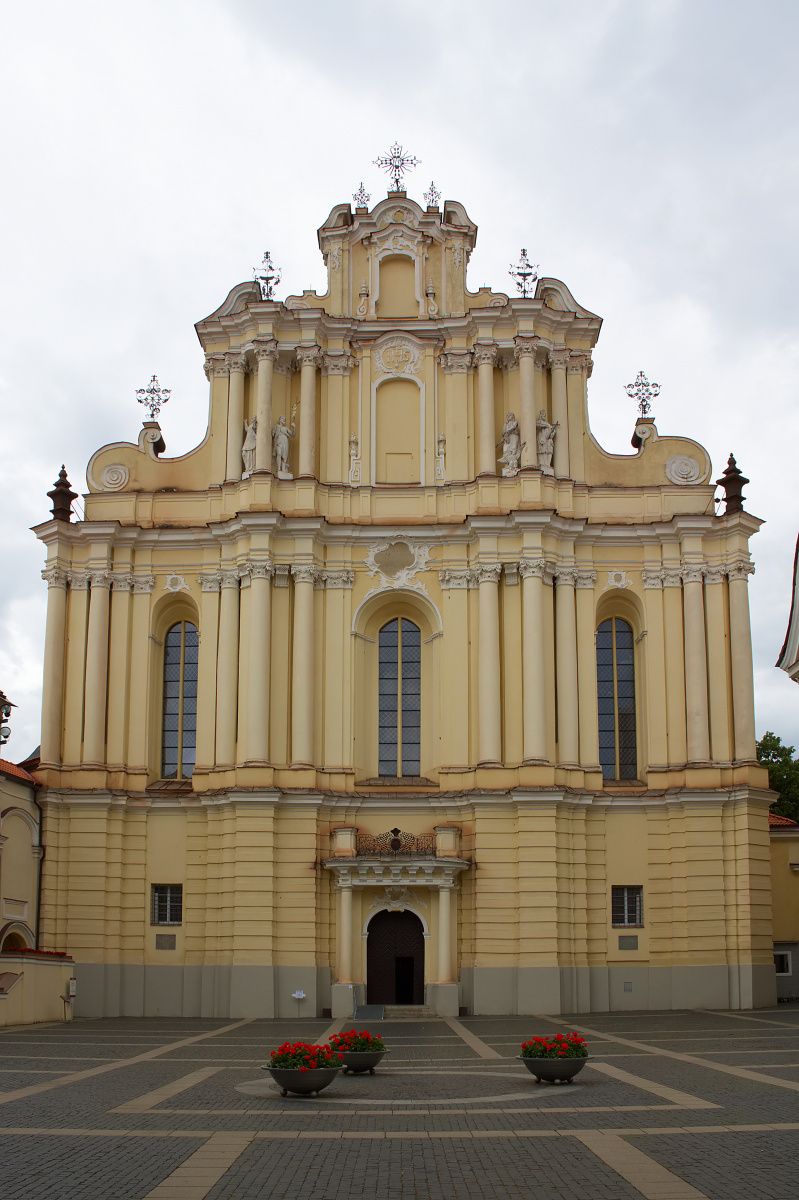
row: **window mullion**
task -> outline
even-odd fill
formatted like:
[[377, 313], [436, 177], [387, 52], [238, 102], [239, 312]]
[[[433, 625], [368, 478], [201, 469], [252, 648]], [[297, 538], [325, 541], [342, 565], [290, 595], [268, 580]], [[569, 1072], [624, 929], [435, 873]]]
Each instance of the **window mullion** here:
[[620, 779], [620, 753], [619, 720], [618, 677], [618, 670], [616, 636], [616, 620], [614, 617], [611, 621], [612, 656], [613, 700], [615, 764], [614, 779]]
[[183, 779], [183, 738], [185, 673], [185, 651], [186, 639], [185, 635], [186, 629], [185, 622], [181, 622], [181, 641], [179, 687], [178, 724], [177, 769], [177, 779]]
[[403, 690], [402, 671], [403, 662], [402, 647], [402, 619], [398, 619], [397, 653], [398, 657], [397, 666], [397, 775], [401, 778], [403, 774], [402, 717]]

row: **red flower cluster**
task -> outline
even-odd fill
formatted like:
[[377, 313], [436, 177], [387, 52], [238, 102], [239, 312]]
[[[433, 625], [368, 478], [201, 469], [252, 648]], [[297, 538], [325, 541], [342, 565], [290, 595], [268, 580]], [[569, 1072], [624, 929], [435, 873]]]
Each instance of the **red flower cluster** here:
[[587, 1043], [576, 1031], [567, 1036], [558, 1034], [553, 1037], [538, 1037], [521, 1044], [521, 1057], [526, 1058], [543, 1058], [550, 1059], [563, 1057], [572, 1058], [588, 1057]]
[[27, 954], [59, 958], [64, 958], [68, 957], [67, 952], [38, 949], [30, 947], [23, 947], [1, 952], [4, 953], [13, 953], [14, 955]]
[[341, 1066], [342, 1055], [335, 1052], [333, 1047], [328, 1044], [320, 1046], [303, 1042], [292, 1043], [286, 1042], [275, 1051], [271, 1051], [271, 1060], [268, 1067], [298, 1069], [303, 1072], [319, 1068], [337, 1068]]
[[381, 1052], [385, 1050], [385, 1045], [379, 1037], [371, 1035], [368, 1031], [358, 1032], [354, 1029], [347, 1032], [332, 1035], [330, 1039], [337, 1049], [353, 1052], [369, 1051], [374, 1052]]

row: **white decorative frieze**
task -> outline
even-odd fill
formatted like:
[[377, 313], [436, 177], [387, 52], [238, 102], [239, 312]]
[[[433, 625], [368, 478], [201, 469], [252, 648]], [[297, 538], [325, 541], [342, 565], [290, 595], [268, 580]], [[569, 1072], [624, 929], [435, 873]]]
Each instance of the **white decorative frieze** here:
[[386, 539], [370, 545], [365, 561], [365, 565], [371, 577], [377, 581], [369, 594], [379, 590], [401, 588], [414, 590], [426, 594], [423, 585], [414, 579], [415, 575], [426, 569], [430, 553], [430, 547], [401, 537]]
[[391, 912], [403, 912], [409, 907], [428, 909], [428, 903], [422, 899], [416, 891], [402, 886], [389, 886], [381, 892], [376, 892], [372, 898], [369, 907], [369, 912], [384, 909]]
[[623, 590], [630, 586], [631, 582], [627, 576], [626, 571], [618, 569], [607, 571], [607, 582], [603, 591], [611, 589], [618, 589]]
[[472, 570], [468, 569], [443, 569], [438, 572], [442, 589], [473, 589], [477, 587], [477, 581]]
[[388, 376], [421, 375], [423, 359], [419, 345], [411, 339], [403, 336], [393, 336], [374, 346], [372, 350], [372, 377]]
[[163, 590], [172, 593], [177, 593], [183, 591], [190, 591], [189, 587], [186, 583], [183, 575], [175, 573], [168, 575], [165, 581]]

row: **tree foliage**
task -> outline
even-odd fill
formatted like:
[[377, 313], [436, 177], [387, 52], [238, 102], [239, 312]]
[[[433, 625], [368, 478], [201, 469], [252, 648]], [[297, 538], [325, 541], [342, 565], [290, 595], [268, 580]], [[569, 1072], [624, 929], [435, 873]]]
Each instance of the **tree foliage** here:
[[795, 758], [795, 747], [782, 745], [781, 738], [769, 731], [757, 742], [757, 756], [759, 761], [768, 768], [769, 785], [772, 790], [779, 793], [779, 800], [770, 806], [773, 812], [799, 821], [799, 760]]

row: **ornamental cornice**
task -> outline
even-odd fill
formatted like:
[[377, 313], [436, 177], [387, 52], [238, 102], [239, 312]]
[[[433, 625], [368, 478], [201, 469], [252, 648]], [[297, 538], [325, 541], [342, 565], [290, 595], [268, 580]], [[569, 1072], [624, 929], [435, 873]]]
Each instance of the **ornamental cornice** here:
[[291, 565], [290, 571], [295, 584], [310, 583], [315, 585], [320, 574], [314, 566], [305, 564]]
[[226, 352], [225, 359], [230, 372], [237, 372], [247, 373], [247, 361], [243, 354], [235, 352]]
[[202, 592], [219, 592], [221, 585], [221, 572], [217, 571], [216, 572], [198, 573], [197, 580], [201, 587]]
[[496, 364], [498, 351], [498, 347], [496, 343], [485, 343], [477, 342], [472, 349], [473, 359], [476, 366], [490, 366], [493, 368]]
[[576, 573], [576, 589], [593, 590], [596, 583], [597, 577], [596, 571], [590, 570], [580, 570], [578, 569]]
[[90, 572], [86, 570], [76, 570], [70, 569], [67, 573], [70, 587], [75, 591], [87, 590], [90, 582]]
[[472, 370], [473, 364], [471, 351], [465, 350], [451, 350], [440, 354], [438, 361], [443, 371], [447, 374], [467, 373]]
[[477, 580], [473, 571], [469, 569], [443, 569], [439, 571], [439, 578], [442, 589], [473, 589], [477, 587]]
[[48, 587], [57, 587], [66, 589], [69, 581], [69, 572], [57, 567], [53, 567], [42, 570], [41, 575], [42, 579], [48, 584]]
[[151, 574], [149, 575], [138, 575], [134, 574], [131, 576], [132, 582], [132, 590], [134, 594], [150, 594], [154, 590], [155, 584], [155, 576]]
[[278, 343], [276, 339], [255, 339], [253, 342], [253, 350], [257, 361], [268, 360], [276, 362], [278, 355]]
[[514, 357], [517, 362], [523, 357], [535, 357], [536, 352], [540, 344], [540, 339], [538, 335], [518, 335], [514, 337]]
[[399, 859], [388, 862], [377, 857], [360, 856], [356, 858], [345, 859], [339, 858], [325, 860], [324, 867], [334, 873], [336, 888], [385, 886], [440, 887], [454, 887], [458, 874], [469, 868], [471, 864], [466, 860], [451, 858], [437, 858], [433, 856], [422, 858]]
[[322, 360], [321, 348], [315, 344], [301, 344], [297, 346], [295, 351], [300, 368], [310, 367], [317, 368]]
[[474, 575], [478, 585], [486, 583], [498, 584], [501, 574], [502, 564], [477, 564], [473, 569]]

